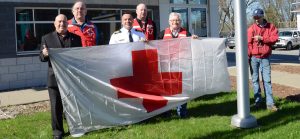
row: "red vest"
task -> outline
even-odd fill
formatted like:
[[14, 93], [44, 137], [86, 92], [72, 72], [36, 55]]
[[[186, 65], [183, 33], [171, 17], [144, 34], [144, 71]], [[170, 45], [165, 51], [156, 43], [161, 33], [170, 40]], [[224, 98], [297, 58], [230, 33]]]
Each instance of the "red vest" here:
[[[165, 30], [163, 39], [172, 39], [173, 37], [172, 38], [172, 33], [170, 29], [171, 28], [166, 28]], [[180, 32], [179, 30], [177, 38], [186, 37], [187, 37], [187, 32], [184, 28], [180, 28]]]
[[96, 27], [93, 23], [89, 22], [85, 23], [85, 24], [82, 30], [80, 26], [76, 25], [73, 20], [75, 19], [71, 19], [69, 20], [68, 21], [68, 31], [77, 35], [81, 37], [82, 45], [84, 47], [95, 46], [96, 44], [97, 39], [96, 32]]
[[146, 24], [146, 28], [145, 32], [139, 24], [136, 18], [135, 18], [133, 22], [133, 28], [135, 28], [135, 29], [140, 31], [144, 33], [147, 40], [152, 40], [156, 39], [154, 37], [154, 24], [153, 22], [149, 17], [146, 23], [147, 25]]

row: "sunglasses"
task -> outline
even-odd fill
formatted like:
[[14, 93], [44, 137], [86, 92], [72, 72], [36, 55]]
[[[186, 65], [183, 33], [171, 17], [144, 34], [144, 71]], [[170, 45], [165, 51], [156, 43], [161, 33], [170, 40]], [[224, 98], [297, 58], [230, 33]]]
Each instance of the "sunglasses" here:
[[258, 19], [263, 18], [260, 16], [253, 16], [253, 19], [257, 20]]

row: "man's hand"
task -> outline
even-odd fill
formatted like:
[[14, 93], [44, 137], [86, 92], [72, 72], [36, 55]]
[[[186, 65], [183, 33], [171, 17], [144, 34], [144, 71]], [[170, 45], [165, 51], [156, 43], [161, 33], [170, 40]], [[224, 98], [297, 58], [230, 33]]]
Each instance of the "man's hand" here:
[[257, 36], [252, 37], [255, 41], [259, 41], [263, 40], [263, 37], [259, 35], [255, 35]]
[[43, 48], [42, 52], [44, 56], [44, 57], [48, 57], [49, 53], [48, 55], [48, 48], [44, 45], [43, 44]]
[[150, 41], [144, 38], [143, 38], [139, 40], [146, 43], [147, 43]]
[[196, 35], [192, 35], [192, 39], [197, 39], [200, 38]]

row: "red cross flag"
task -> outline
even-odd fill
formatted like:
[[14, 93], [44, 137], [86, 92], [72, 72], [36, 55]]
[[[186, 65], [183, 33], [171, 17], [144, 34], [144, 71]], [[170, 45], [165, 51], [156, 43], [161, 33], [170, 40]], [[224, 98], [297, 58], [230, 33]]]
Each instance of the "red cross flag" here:
[[136, 123], [162, 113], [188, 101], [204, 95], [230, 91], [230, 82], [228, 72], [224, 39], [216, 38], [199, 39], [184, 38], [178, 39], [151, 41], [147, 43], [141, 42], [118, 44], [103, 46], [83, 48], [50, 49], [50, 57], [62, 98], [65, 113], [71, 135], [78, 136], [90, 131], [105, 128]]

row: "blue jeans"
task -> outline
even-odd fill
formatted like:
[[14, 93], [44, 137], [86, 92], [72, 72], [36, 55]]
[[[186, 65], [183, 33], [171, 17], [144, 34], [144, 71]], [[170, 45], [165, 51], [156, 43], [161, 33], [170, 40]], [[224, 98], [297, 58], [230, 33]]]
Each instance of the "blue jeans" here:
[[252, 82], [254, 91], [254, 95], [255, 103], [261, 103], [262, 101], [261, 90], [259, 82], [259, 72], [261, 72], [263, 83], [264, 90], [266, 98], [266, 102], [267, 106], [271, 106], [274, 105], [273, 95], [272, 93], [271, 74], [271, 69], [269, 57], [265, 58], [257, 58], [253, 56], [252, 55], [251, 60], [252, 76]]
[[183, 118], [187, 116], [187, 103], [185, 103], [177, 107], [177, 111], [178, 117], [179, 115], [182, 119]]

